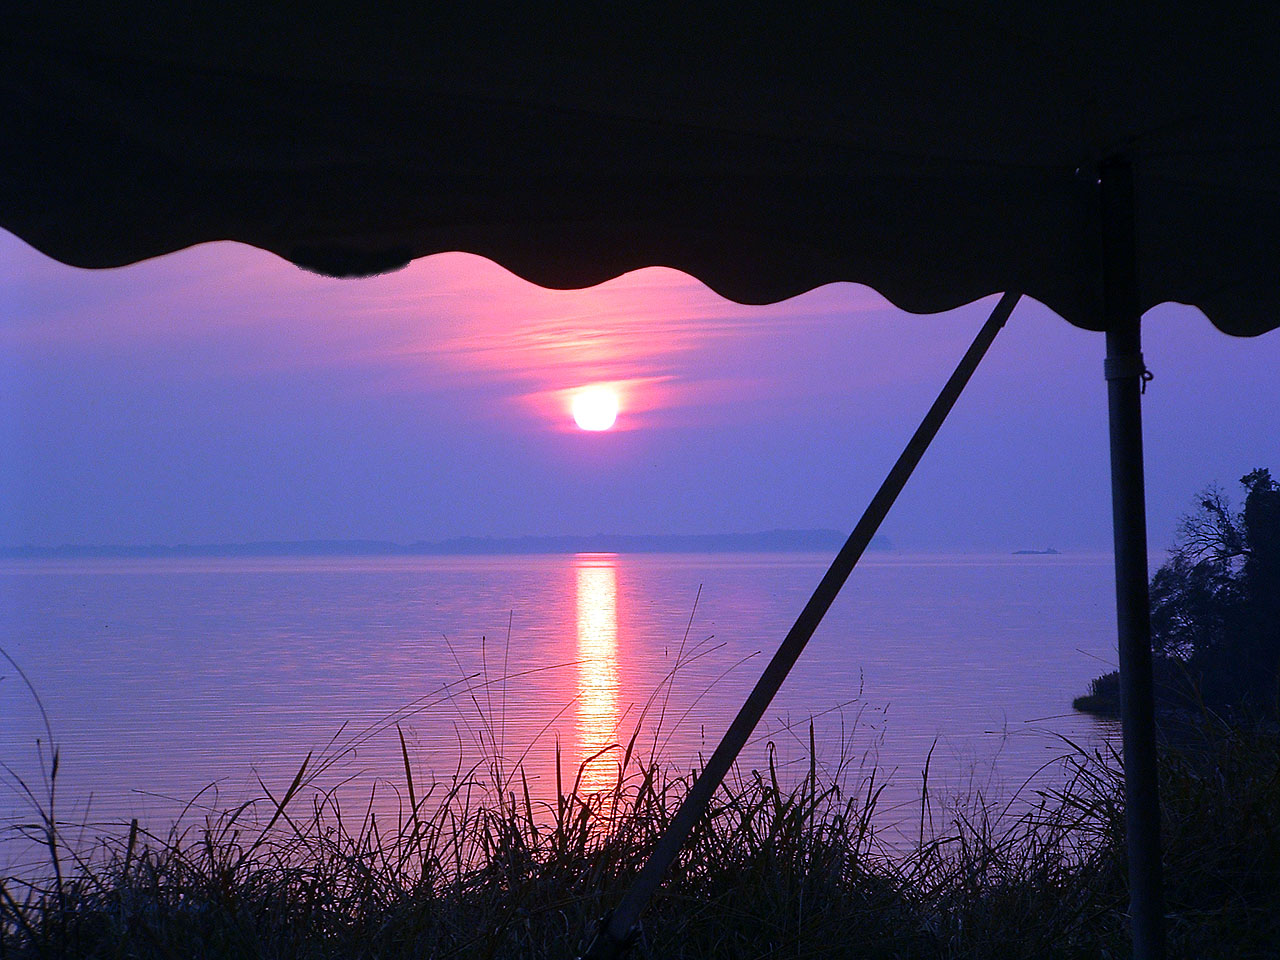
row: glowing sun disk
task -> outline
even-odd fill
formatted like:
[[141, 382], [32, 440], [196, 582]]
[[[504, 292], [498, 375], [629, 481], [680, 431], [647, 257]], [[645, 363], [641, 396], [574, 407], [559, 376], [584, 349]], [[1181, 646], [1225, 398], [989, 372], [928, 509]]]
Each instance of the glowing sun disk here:
[[606, 431], [614, 425], [619, 411], [619, 400], [616, 392], [608, 387], [594, 386], [579, 391], [572, 400], [571, 409], [574, 420], [581, 429], [591, 431]]

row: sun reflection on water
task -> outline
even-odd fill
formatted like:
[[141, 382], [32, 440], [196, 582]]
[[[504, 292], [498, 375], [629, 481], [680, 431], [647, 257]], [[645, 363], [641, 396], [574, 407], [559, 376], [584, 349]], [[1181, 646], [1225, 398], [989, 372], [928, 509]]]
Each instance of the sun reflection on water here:
[[[617, 660], [618, 627], [616, 554], [580, 554], [575, 557], [578, 682], [577, 700], [576, 755], [575, 767], [609, 745], [616, 741], [619, 718], [619, 678]], [[587, 765], [582, 775], [582, 788], [588, 792], [605, 789], [612, 785], [616, 768], [613, 754], [606, 754]]]

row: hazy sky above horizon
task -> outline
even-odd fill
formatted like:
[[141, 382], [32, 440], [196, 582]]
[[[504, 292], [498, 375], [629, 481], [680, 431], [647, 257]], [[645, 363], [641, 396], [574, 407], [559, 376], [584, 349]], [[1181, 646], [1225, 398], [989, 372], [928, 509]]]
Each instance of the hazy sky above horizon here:
[[[426, 258], [399, 272], [365, 280], [332, 280], [308, 274], [264, 252], [231, 243], [209, 244], [117, 270], [89, 271], [62, 266], [0, 231], [0, 545], [370, 538], [406, 541], [468, 535], [745, 532], [780, 527], [851, 527], [990, 309], [993, 298], [936, 316], [907, 315], [868, 288], [840, 283], [767, 307], [737, 306], [674, 270], [651, 267], [580, 292], [539, 289], [481, 258], [457, 253]], [[881, 530], [901, 548], [922, 550], [1106, 549], [1111, 539], [1102, 340], [1024, 298]], [[1147, 314], [1144, 354], [1156, 377], [1145, 399], [1151, 546], [1165, 548], [1198, 489], [1217, 481], [1238, 501], [1236, 479], [1258, 465], [1280, 472], [1280, 330], [1248, 341], [1222, 335], [1195, 309], [1166, 303]], [[623, 404], [614, 430], [578, 431], [568, 411], [572, 389], [596, 382], [614, 385]]]

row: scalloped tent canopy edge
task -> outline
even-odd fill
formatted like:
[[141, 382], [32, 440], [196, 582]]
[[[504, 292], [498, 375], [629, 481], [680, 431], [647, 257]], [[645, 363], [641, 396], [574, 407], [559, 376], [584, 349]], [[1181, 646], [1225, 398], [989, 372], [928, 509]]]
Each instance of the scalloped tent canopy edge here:
[[1119, 153], [1134, 165], [1141, 306], [1173, 301], [1197, 305], [1226, 333], [1255, 336], [1280, 324], [1280, 86], [1270, 12], [1218, 12], [1191, 4], [1168, 6], [1154, 22], [1137, 5], [1088, 3], [1061, 10], [1006, 2], [967, 12], [919, 2], [724, 18], [697, 8], [677, 16], [567, 7], [526, 16], [508, 10], [293, 11], [221, 4], [194, 11], [163, 5], [86, 4], [75, 17], [19, 2], [1, 41], [0, 224], [55, 259], [86, 268], [117, 266], [210, 240], [240, 240], [327, 275], [367, 275], [450, 249], [480, 254], [545, 287], [583, 287], [647, 265], [673, 266], [740, 302], [772, 302], [836, 280], [867, 284], [911, 312], [935, 312], [1002, 290], [1021, 290], [1083, 328], [1102, 329], [1097, 163]]

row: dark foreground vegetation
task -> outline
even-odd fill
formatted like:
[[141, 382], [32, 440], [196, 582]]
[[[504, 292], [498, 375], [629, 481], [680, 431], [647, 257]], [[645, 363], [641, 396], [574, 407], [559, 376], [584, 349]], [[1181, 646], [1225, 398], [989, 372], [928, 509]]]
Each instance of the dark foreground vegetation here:
[[[309, 787], [306, 765], [288, 791], [165, 837], [134, 828], [73, 850], [49, 820], [35, 822], [36, 832], [54, 851], [46, 881], [30, 884], [7, 878], [0, 893], [0, 958], [294, 958], [573, 957], [588, 926], [615, 902], [672, 815], [690, 777], [628, 755], [614, 790], [592, 795], [565, 781], [558, 804], [539, 806], [517, 775], [498, 793], [482, 785], [479, 768], [433, 784], [415, 783], [407, 757], [395, 822], [338, 804], [334, 794]], [[875, 774], [811, 767], [794, 790], [779, 785], [776, 769], [734, 776], [651, 909], [634, 957], [1072, 958], [1126, 956], [1122, 814], [1116, 757], [1076, 751], [1069, 754], [1065, 787], [1031, 797], [1020, 813], [972, 798], [958, 807], [925, 796], [910, 820], [914, 841], [889, 848], [874, 823], [880, 787]], [[1270, 729], [1229, 727], [1211, 721], [1162, 761], [1167, 901], [1173, 956], [1205, 958], [1275, 957], [1280, 938], [1280, 738]]]
[[[1235, 512], [1223, 492], [1211, 486], [1199, 495], [1196, 508], [1182, 520], [1170, 558], [1155, 574], [1150, 584], [1153, 668], [1157, 706], [1167, 713], [1181, 711], [1196, 714], [1207, 708], [1216, 712], [1280, 718], [1280, 487], [1266, 469], [1257, 469], [1240, 479], [1246, 493], [1242, 508]], [[1074, 700], [1076, 709], [1111, 715], [1119, 714], [1119, 677], [1113, 672], [1093, 680], [1089, 693]]]
[[[0, 880], [0, 958], [263, 958], [269, 960], [575, 957], [592, 925], [621, 895], [673, 815], [694, 776], [636, 751], [634, 740], [596, 760], [618, 771], [612, 790], [589, 792], [579, 771], [557, 786], [555, 803], [536, 803], [523, 777], [494, 758], [443, 781], [419, 782], [405, 749], [403, 780], [383, 788], [398, 804], [340, 802], [338, 789], [323, 790], [309, 760], [286, 790], [158, 836], [137, 825], [91, 841], [80, 839], [51, 813], [56, 764], [43, 791], [30, 791], [33, 815], [25, 830], [48, 852], [42, 872]], [[1128, 957], [1121, 775], [1118, 757], [1067, 745], [1058, 787], [994, 806], [978, 796], [938, 799], [925, 778], [908, 834], [886, 830], [877, 805], [883, 788], [876, 772], [810, 762], [806, 777], [774, 768], [731, 776], [652, 906], [632, 955], [647, 958], [837, 957], [1038, 960]], [[1280, 489], [1265, 470], [1244, 477], [1247, 497], [1239, 514], [1213, 489], [1183, 524], [1180, 542], [1152, 582], [1155, 666], [1165, 712], [1181, 715], [1160, 757], [1167, 918], [1172, 958], [1280, 957], [1280, 733], [1275, 722], [1280, 651]], [[1115, 705], [1114, 676], [1099, 678], [1085, 707], [1106, 711]]]

